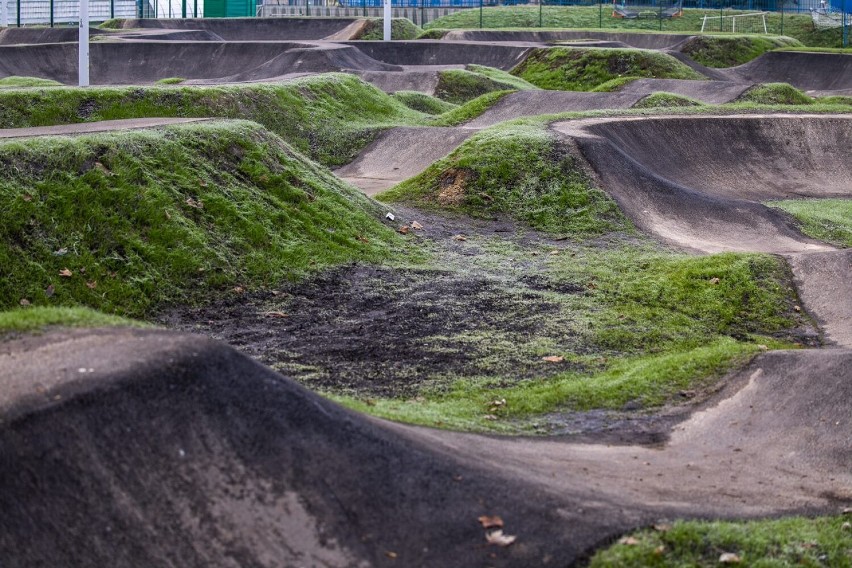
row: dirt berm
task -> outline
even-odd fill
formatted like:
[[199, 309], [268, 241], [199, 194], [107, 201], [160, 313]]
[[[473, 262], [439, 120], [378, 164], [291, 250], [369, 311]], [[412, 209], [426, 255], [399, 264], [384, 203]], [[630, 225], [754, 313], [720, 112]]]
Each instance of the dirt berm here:
[[[4, 568], [42, 566], [236, 566], [564, 566], [605, 539], [651, 518], [638, 507], [626, 508], [582, 493], [562, 494], [500, 474], [495, 468], [463, 464], [451, 455], [373, 420], [338, 407], [219, 342], [166, 332], [115, 329], [50, 334], [0, 344], [0, 556]], [[519, 537], [509, 549], [487, 544], [478, 516], [499, 515], [506, 521], [505, 532]]]
[[760, 204], [764, 200], [804, 197], [838, 197], [852, 194], [852, 165], [840, 148], [847, 148], [852, 140], [852, 115], [750, 115], [731, 117], [659, 117], [651, 119], [597, 119], [559, 123], [553, 126], [557, 131], [568, 135], [577, 143], [600, 177], [602, 185], [639, 227], [677, 244], [706, 252], [731, 250], [786, 253], [831, 249], [802, 235], [787, 215]]
[[418, 41], [396, 41], [392, 42], [366, 41], [343, 42], [349, 45], [353, 45], [370, 57], [383, 62], [396, 65], [444, 65], [475, 64], [493, 67], [507, 71], [520, 63], [531, 48], [533, 44], [515, 43], [486, 43], [439, 41], [435, 40], [420, 40]]
[[[91, 68], [91, 80], [93, 84], [144, 84], [171, 77], [181, 77], [187, 79], [217, 79], [221, 81], [244, 81], [265, 79], [293, 73], [338, 71], [344, 69], [387, 71], [401, 69], [372, 59], [353, 47], [332, 43], [321, 45], [304, 43], [243, 42], [94, 42], [90, 46]], [[67, 44], [0, 46], [0, 77], [14, 75], [46, 78], [69, 84], [77, 83], [77, 45]]]
[[293, 41], [326, 39], [331, 40], [340, 40], [349, 39], [362, 29], [367, 20], [354, 18], [200, 18], [198, 19], [128, 19], [122, 21], [121, 26], [126, 29], [145, 29], [204, 30], [214, 33], [226, 41]]
[[617, 42], [632, 47], [647, 49], [670, 49], [675, 47], [693, 36], [682, 34], [662, 34], [619, 32], [552, 30], [454, 30], [447, 33], [443, 39], [449, 41], [509, 42], [523, 42], [546, 43], [587, 40], [598, 40], [610, 42]]

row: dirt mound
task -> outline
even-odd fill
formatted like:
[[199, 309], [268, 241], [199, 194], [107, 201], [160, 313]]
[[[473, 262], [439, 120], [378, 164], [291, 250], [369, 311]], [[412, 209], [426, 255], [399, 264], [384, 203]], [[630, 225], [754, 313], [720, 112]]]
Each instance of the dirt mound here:
[[530, 44], [496, 44], [465, 42], [419, 40], [417, 41], [395, 41], [391, 43], [370, 41], [354, 42], [345, 42], [349, 45], [355, 46], [373, 59], [396, 65], [461, 65], [474, 64], [492, 67], [507, 71], [521, 62], [530, 48]]
[[832, 91], [852, 88], [852, 54], [783, 51], [766, 53], [754, 60], [741, 66], [728, 70], [729, 76], [741, 81], [753, 83], [785, 82], [803, 90]]
[[835, 149], [848, 145], [850, 116], [774, 116], [756, 115], [731, 117], [685, 117], [644, 119], [602, 119], [554, 124], [556, 130], [574, 138], [600, 177], [602, 185], [639, 227], [680, 245], [708, 252], [725, 251], [803, 252], [832, 249], [800, 234], [787, 216], [755, 201], [787, 197], [821, 197], [850, 195], [851, 166]]
[[633, 93], [602, 93], [563, 91], [539, 91], [530, 90], [515, 92], [504, 97], [492, 107], [465, 126], [472, 128], [481, 128], [493, 125], [504, 121], [526, 116], [532, 116], [565, 112], [613, 108], [629, 108], [639, 100], [642, 95]]
[[328, 39], [339, 40], [348, 39], [356, 34], [364, 24], [365, 20], [356, 18], [286, 18], [214, 18], [192, 19], [128, 19], [122, 21], [122, 28], [129, 29], [205, 30], [213, 33], [227, 41], [295, 41]]
[[723, 104], [734, 100], [751, 86], [747, 84], [727, 81], [709, 81], [666, 79], [637, 79], [623, 86], [618, 93], [637, 93], [643, 96], [656, 92], [664, 92], [676, 94], [692, 98], [710, 104]]
[[[175, 565], [186, 566], [477, 566], [567, 564], [595, 543], [648, 518], [643, 512], [626, 512], [605, 503], [584, 505], [587, 515], [578, 514], [578, 495], [560, 495], [483, 468], [458, 463], [454, 457], [372, 420], [342, 409], [221, 344], [200, 338], [157, 331], [108, 330], [49, 335], [0, 345], [0, 537], [4, 567], [44, 565], [105, 566]], [[487, 544], [477, 517], [497, 514], [506, 521], [505, 532], [519, 537], [509, 549]]]
[[[79, 31], [77, 27], [44, 28], [34, 27], [11, 27], [7, 28], [0, 28], [0, 45], [11, 45], [34, 44], [53, 43], [76, 42], [79, 38]], [[90, 37], [108, 34], [109, 32], [95, 28], [90, 28]]]

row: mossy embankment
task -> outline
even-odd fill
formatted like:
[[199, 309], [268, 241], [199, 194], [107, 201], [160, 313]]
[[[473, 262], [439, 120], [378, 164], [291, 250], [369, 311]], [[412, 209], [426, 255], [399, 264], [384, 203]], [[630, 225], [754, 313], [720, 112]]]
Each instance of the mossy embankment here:
[[525, 60], [512, 70], [513, 74], [543, 89], [578, 91], [590, 91], [610, 81], [623, 77], [702, 80], [706, 78], [668, 54], [650, 50], [632, 49], [604, 49], [560, 47], [534, 49]]
[[579, 166], [579, 160], [544, 125], [519, 123], [495, 127], [473, 136], [447, 157], [437, 162], [419, 175], [380, 195], [379, 199], [390, 202], [405, 201], [421, 207], [463, 212], [475, 216], [489, 216], [500, 214], [510, 216], [538, 230], [583, 238], [608, 232], [628, 229], [629, 224], [613, 201], [602, 192], [592, 187]]
[[284, 141], [252, 122], [232, 121], [173, 126], [155, 130], [118, 132], [69, 138], [57, 137], [0, 142], [0, 307], [89, 307], [109, 314], [145, 318], [162, 305], [207, 301], [219, 294], [231, 294], [277, 284], [329, 266], [356, 260], [376, 261], [401, 252], [398, 237], [380, 221], [383, 212], [373, 202], [291, 148]]
[[852, 247], [852, 199], [814, 199], [786, 200], [769, 202], [768, 205], [783, 209], [795, 217], [800, 224], [802, 232], [812, 237], [842, 248]]
[[729, 35], [701, 35], [692, 37], [680, 46], [680, 51], [687, 55], [695, 61], [708, 67], [717, 68], [731, 67], [746, 63], [769, 51], [777, 49], [800, 47], [804, 44], [793, 38], [783, 36]]

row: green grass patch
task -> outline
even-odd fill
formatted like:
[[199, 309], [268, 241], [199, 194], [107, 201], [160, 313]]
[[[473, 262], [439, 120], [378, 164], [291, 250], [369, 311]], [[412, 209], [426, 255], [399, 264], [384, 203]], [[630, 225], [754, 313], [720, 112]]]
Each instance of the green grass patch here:
[[0, 312], [0, 334], [13, 332], [20, 333], [38, 331], [52, 326], [73, 327], [104, 327], [127, 326], [137, 327], [147, 325], [141, 322], [99, 312], [91, 309], [80, 307], [24, 307]]
[[182, 83], [187, 79], [179, 77], [171, 77], [169, 78], [164, 78], [157, 81], [156, 80], [156, 84], [165, 85], [174, 85]]
[[852, 247], [852, 199], [803, 199], [799, 200], [785, 200], [768, 202], [767, 205], [780, 208], [795, 216], [799, 222], [802, 230], [806, 235], [839, 247]]
[[[625, 19], [611, 17], [611, 6], [543, 6], [530, 5], [524, 6], [487, 7], [482, 10], [482, 27], [492, 29], [563, 29], [618, 32], [700, 34], [704, 15], [719, 16], [719, 9], [685, 9], [682, 17], [660, 21], [655, 19]], [[769, 34], [794, 38], [806, 46], [838, 48], [842, 47], [842, 34], [840, 28], [821, 30], [815, 28], [810, 13], [797, 14], [772, 12], [765, 17]], [[424, 26], [427, 33], [434, 30], [442, 37], [450, 29], [475, 29], [480, 27], [480, 10], [463, 10], [434, 20]], [[759, 34], [763, 33], [762, 21], [753, 20], [750, 28], [738, 31]], [[746, 12], [725, 9], [724, 15], [742, 14]], [[709, 34], [722, 35], [718, 29], [706, 29]], [[742, 20], [737, 26], [743, 26]]]
[[31, 77], [11, 76], [0, 79], [0, 89], [17, 88], [46, 87], [51, 87], [62, 86], [62, 84], [53, 80]]
[[697, 62], [708, 67], [719, 68], [736, 66], [749, 62], [766, 52], [785, 47], [802, 47], [801, 42], [792, 38], [780, 36], [763, 36], [749, 35], [737, 36], [729, 35], [727, 36], [697, 36], [688, 40], [680, 49], [684, 53]]
[[669, 55], [657, 51], [634, 49], [611, 49], [554, 47], [534, 49], [525, 60], [512, 70], [512, 74], [520, 77], [539, 87], [546, 89], [577, 91], [588, 91], [619, 77], [661, 78], [675, 79], [707, 79]]
[[539, 89], [535, 85], [515, 76], [508, 72], [495, 68], [473, 64], [469, 64], [464, 68], [468, 71], [482, 75], [516, 90], [535, 90]]
[[600, 84], [591, 90], [591, 92], [615, 92], [625, 85], [633, 81], [641, 78], [642, 77], [630, 76], [626, 76], [624, 77], [618, 77]]
[[280, 83], [206, 87], [196, 86], [58, 88], [35, 91], [3, 90], [0, 94], [0, 128], [10, 128], [87, 122], [103, 120], [154, 117], [218, 117], [253, 120], [282, 137], [301, 152], [326, 165], [340, 165], [348, 162], [384, 128], [403, 124], [415, 125], [428, 123], [429, 117], [411, 109], [385, 93], [350, 74], [332, 73]]
[[379, 221], [384, 210], [256, 124], [247, 122], [213, 122], [169, 127], [154, 131], [130, 131], [68, 138], [54, 137], [0, 142], [0, 309], [8, 309], [25, 301], [34, 306], [89, 307], [107, 313], [142, 318], [162, 305], [210, 300], [212, 295], [273, 285], [331, 265], [357, 260], [376, 261], [401, 252], [398, 236]]
[[435, 117], [431, 123], [432, 126], [454, 126], [462, 124], [475, 118], [493, 106], [507, 95], [516, 91], [510, 90], [501, 90], [487, 93], [463, 104], [454, 109], [444, 113]]
[[782, 519], [734, 522], [726, 521], [680, 521], [673, 524], [671, 529], [663, 531], [643, 530], [633, 535], [636, 544], [629, 545], [618, 543], [595, 554], [590, 563], [591, 568], [615, 567], [718, 567], [722, 553], [735, 554], [740, 560], [738, 565], [760, 567], [827, 566], [846, 568], [852, 567], [852, 531], [843, 529], [843, 523], [850, 519], [846, 516], [812, 518], [796, 517]]
[[838, 95], [836, 96], [818, 97], [814, 99], [818, 104], [827, 105], [837, 105], [852, 106], [852, 96], [844, 96]]
[[688, 107], [705, 106], [703, 102], [681, 95], [664, 92], [655, 92], [644, 97], [635, 103], [631, 108], [638, 108], [642, 109], [651, 108], [675, 108]]
[[458, 105], [445, 101], [424, 93], [415, 91], [397, 91], [392, 96], [397, 100], [401, 102], [408, 107], [416, 111], [431, 115], [439, 115], [457, 109]]
[[511, 216], [539, 230], [584, 238], [616, 230], [626, 230], [630, 225], [610, 198], [592, 186], [576, 160], [543, 125], [513, 124], [492, 128], [473, 136], [447, 157], [437, 162], [421, 174], [382, 194], [379, 199], [390, 202], [403, 201], [422, 207], [458, 211], [475, 216], [492, 216], [496, 213]]
[[744, 102], [765, 105], [809, 105], [814, 103], [814, 99], [810, 97], [798, 89], [786, 83], [766, 83], [753, 86], [740, 95], [734, 102]]
[[[407, 18], [393, 18], [391, 22], [391, 36], [393, 40], [411, 40], [418, 39], [422, 32], [422, 29]], [[355, 40], [383, 40], [383, 19], [375, 18], [371, 18], [367, 22], [362, 30], [351, 39]]]

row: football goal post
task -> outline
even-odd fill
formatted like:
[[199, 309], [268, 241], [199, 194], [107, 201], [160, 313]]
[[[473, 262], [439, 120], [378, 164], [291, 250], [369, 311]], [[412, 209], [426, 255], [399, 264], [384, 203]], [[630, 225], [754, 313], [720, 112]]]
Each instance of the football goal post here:
[[715, 32], [748, 33], [761, 33], [768, 34], [768, 29], [766, 21], [766, 16], [768, 12], [754, 12], [748, 13], [731, 15], [715, 16], [704, 15], [702, 23], [701, 31]]

